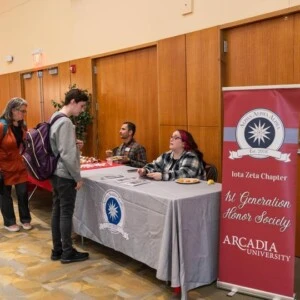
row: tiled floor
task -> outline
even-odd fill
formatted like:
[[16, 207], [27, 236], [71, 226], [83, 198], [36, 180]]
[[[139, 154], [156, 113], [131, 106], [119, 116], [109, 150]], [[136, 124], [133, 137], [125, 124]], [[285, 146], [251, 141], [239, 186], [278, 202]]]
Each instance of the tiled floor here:
[[[38, 189], [30, 203], [33, 219], [34, 228], [27, 232], [23, 230], [17, 233], [11, 233], [3, 229], [2, 217], [0, 224], [0, 299], [48, 299], [63, 300], [76, 299], [80, 300], [95, 299], [177, 299], [181, 298], [174, 295], [171, 288], [163, 282], [156, 279], [154, 270], [128, 257], [89, 240], [85, 240], [84, 246], [81, 248], [81, 240], [79, 236], [74, 235], [74, 241], [77, 248], [90, 252], [91, 259], [83, 262], [64, 265], [58, 261], [54, 262], [49, 259], [51, 248], [50, 217], [51, 211], [51, 193]], [[228, 299], [227, 291], [217, 289], [215, 283], [210, 285], [193, 290], [188, 293], [188, 299], [208, 299], [217, 300]], [[295, 290], [300, 296], [300, 259], [296, 259], [296, 273]], [[237, 300], [257, 299], [258, 298], [237, 294], [232, 299]]]

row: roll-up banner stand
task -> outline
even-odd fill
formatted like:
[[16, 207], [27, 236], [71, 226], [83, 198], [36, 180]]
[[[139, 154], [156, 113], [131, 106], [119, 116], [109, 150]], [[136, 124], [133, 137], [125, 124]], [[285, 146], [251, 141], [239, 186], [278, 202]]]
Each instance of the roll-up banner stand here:
[[219, 269], [217, 286], [231, 291], [229, 295], [239, 292], [268, 299], [295, 299], [294, 288], [295, 235], [297, 166], [298, 134], [300, 105], [300, 85], [285, 85], [281, 86], [264, 86], [223, 88], [224, 114], [222, 192], [220, 218], [220, 234]]

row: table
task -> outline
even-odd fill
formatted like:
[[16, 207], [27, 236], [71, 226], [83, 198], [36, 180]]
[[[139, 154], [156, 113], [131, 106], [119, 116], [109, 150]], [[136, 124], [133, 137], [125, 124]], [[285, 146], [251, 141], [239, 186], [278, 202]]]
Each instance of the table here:
[[[181, 287], [182, 293], [182, 299], [186, 299], [188, 290], [211, 283], [217, 279], [219, 206], [221, 191], [221, 184], [209, 185], [205, 182], [187, 185], [179, 184], [173, 181], [168, 182], [147, 180], [148, 183], [135, 186], [125, 185], [127, 178], [137, 177], [137, 174], [127, 172], [131, 167], [121, 166], [117, 168], [83, 171], [82, 176], [84, 180], [84, 186], [78, 191], [73, 220], [73, 228], [76, 233], [127, 255], [157, 270], [156, 277], [161, 280], [170, 281], [172, 287]], [[119, 178], [113, 176], [124, 176]]]
[[[52, 192], [52, 187], [51, 183], [49, 179], [41, 181], [36, 179], [28, 173], [28, 182], [34, 186], [33, 190], [31, 191], [29, 195], [28, 200], [30, 200], [34, 194], [37, 188], [39, 187], [46, 190], [50, 192]], [[102, 168], [107, 168], [119, 166], [119, 164], [114, 163], [111, 165], [106, 164], [108, 163], [93, 163], [91, 164], [82, 164], [81, 166], [81, 170], [92, 170]]]
[[28, 200], [30, 200], [34, 194], [37, 188], [39, 187], [46, 190], [50, 192], [52, 192], [52, 187], [50, 181], [51, 180], [48, 180], [40, 181], [36, 179], [29, 174], [28, 175], [28, 182], [34, 185], [34, 187], [33, 189], [30, 193], [28, 197]]

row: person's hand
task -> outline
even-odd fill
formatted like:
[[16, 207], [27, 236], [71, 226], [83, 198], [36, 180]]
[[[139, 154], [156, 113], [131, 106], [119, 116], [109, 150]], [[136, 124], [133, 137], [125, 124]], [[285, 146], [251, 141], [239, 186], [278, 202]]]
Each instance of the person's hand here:
[[[116, 157], [115, 155], [114, 159], [114, 163], [121, 164], [126, 164], [131, 160], [126, 156], [120, 156]], [[116, 159], [117, 158], [119, 159]]]
[[123, 157], [121, 156], [115, 156], [113, 160], [114, 163], [118, 164], [122, 164], [123, 162]]
[[148, 173], [147, 176], [148, 177], [155, 180], [159, 181], [162, 180], [162, 173], [158, 172], [151, 172], [153, 173]]
[[113, 155], [113, 151], [109, 149], [107, 150], [106, 151], [106, 157], [112, 157]]
[[137, 171], [137, 172], [139, 175], [140, 176], [145, 176], [146, 174], [146, 170], [143, 168], [139, 168]]
[[83, 180], [81, 180], [77, 182], [75, 188], [77, 190], [78, 190], [82, 187], [83, 183]]
[[76, 143], [76, 144], [79, 150], [81, 150], [83, 148], [84, 144], [85, 143], [81, 140], [78, 140], [77, 138]]
[[123, 156], [121, 160], [122, 165], [123, 164], [126, 164], [130, 162], [130, 158], [126, 156]]

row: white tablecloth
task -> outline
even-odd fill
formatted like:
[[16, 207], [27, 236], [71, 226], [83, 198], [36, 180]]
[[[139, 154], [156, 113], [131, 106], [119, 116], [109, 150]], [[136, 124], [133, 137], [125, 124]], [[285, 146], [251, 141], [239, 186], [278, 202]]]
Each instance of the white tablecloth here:
[[[170, 281], [172, 287], [181, 286], [183, 298], [184, 299], [188, 290], [216, 281], [217, 275], [218, 243], [219, 205], [221, 190], [221, 184], [207, 185], [206, 181], [196, 184], [179, 184], [173, 181], [167, 182], [147, 180], [147, 183], [135, 186], [130, 186], [121, 181], [129, 177], [133, 178], [138, 177], [136, 173], [128, 173], [129, 167], [122, 166], [110, 168], [91, 170], [82, 172], [84, 183], [77, 196], [73, 222], [76, 233], [112, 248], [148, 265], [157, 270], [157, 278], [166, 281]], [[112, 178], [119, 175], [121, 178]]]

